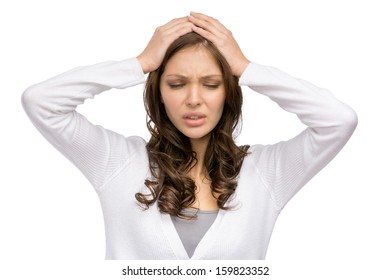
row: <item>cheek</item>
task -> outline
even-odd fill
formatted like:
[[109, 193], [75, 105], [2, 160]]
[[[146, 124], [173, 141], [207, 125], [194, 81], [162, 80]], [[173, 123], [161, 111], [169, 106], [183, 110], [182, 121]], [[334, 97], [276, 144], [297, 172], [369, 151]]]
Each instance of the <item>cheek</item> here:
[[222, 93], [217, 96], [216, 97], [212, 102], [213, 102], [213, 106], [216, 111], [221, 112], [223, 111], [225, 103], [225, 96], [224, 92]]
[[161, 98], [161, 102], [162, 102], [166, 112], [168, 116], [171, 120], [175, 117], [175, 112], [178, 112], [179, 102], [178, 100], [171, 95], [167, 94], [162, 94]]
[[164, 105], [165, 101], [164, 100], [165, 96], [164, 92], [165, 92], [163, 88], [163, 87], [160, 86], [160, 98], [161, 104], [162, 102]]
[[160, 99], [161, 103], [165, 106], [170, 103], [169, 92], [167, 92], [167, 91], [163, 89], [165, 88], [160, 88]]

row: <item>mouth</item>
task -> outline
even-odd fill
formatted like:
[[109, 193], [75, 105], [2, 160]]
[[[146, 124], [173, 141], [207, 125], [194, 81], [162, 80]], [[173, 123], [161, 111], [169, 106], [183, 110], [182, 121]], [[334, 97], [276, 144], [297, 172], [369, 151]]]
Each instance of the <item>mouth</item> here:
[[183, 115], [183, 118], [188, 119], [196, 119], [205, 118], [206, 116], [205, 114], [198, 112], [188, 112]]
[[199, 116], [188, 116], [187, 119], [193, 120], [197, 120], [202, 117]]
[[184, 114], [183, 118], [186, 124], [191, 127], [196, 127], [200, 126], [204, 124], [206, 119], [206, 115], [203, 114], [198, 112], [189, 112], [185, 114]]

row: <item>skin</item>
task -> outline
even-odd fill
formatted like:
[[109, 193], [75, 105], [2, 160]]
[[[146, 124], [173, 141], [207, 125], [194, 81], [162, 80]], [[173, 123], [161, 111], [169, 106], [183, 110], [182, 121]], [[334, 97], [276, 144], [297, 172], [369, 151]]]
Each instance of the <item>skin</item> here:
[[[203, 210], [211, 210], [218, 209], [217, 202], [211, 191], [209, 177], [204, 166], [205, 151], [209, 140], [209, 134], [218, 122], [222, 114], [225, 95], [221, 72], [215, 60], [207, 50], [202, 47], [193, 47], [181, 51], [175, 54], [166, 65], [165, 71], [162, 77], [160, 87], [165, 108], [172, 123], [185, 135], [190, 139], [192, 148], [197, 154], [198, 163], [187, 174], [195, 181], [197, 188], [196, 201], [193, 207]], [[195, 32], [212, 42], [226, 58], [234, 75], [240, 77], [249, 62], [240, 49], [231, 32], [217, 20], [204, 14], [191, 12], [188, 17], [174, 19], [162, 26], [158, 27], [145, 49], [137, 58], [145, 74], [157, 69], [161, 63], [165, 53], [170, 44], [178, 38], [190, 32]], [[189, 112], [199, 112], [206, 118], [201, 126], [192, 126], [185, 122], [182, 116]]]
[[[223, 111], [225, 98], [225, 92], [221, 70], [215, 60], [207, 50], [203, 47], [196, 47], [182, 50], [173, 56], [167, 64], [164, 73], [161, 78], [160, 88], [163, 102], [168, 116], [174, 125], [185, 135], [190, 139], [193, 148], [197, 147], [196, 151], [203, 149], [202, 145], [207, 144], [209, 138], [209, 134], [214, 128], [219, 121]], [[202, 114], [201, 125], [192, 126], [187, 124], [185, 116], [193, 112]]]
[[[210, 193], [210, 181], [206, 178], [208, 177], [203, 164], [204, 156], [211, 132], [220, 120], [223, 111], [225, 98], [225, 93], [222, 74], [216, 61], [204, 47], [197, 47], [182, 50], [173, 56], [167, 64], [161, 80], [160, 87], [164, 105], [169, 118], [175, 126], [177, 128], [190, 139], [192, 148], [197, 154], [198, 162], [196, 166], [190, 170], [189, 174], [195, 181], [198, 187], [197, 199], [202, 208], [213, 209], [218, 209], [215, 199]], [[192, 126], [187, 124], [185, 116], [194, 112], [202, 114], [201, 125]]]

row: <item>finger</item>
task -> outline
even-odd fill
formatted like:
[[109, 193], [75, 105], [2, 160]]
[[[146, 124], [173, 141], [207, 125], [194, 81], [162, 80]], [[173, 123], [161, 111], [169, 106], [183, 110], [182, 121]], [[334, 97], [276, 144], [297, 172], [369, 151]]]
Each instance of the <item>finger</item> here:
[[217, 36], [219, 36], [223, 33], [220, 30], [211, 24], [202, 20], [197, 19], [195, 18], [191, 18], [190, 20], [194, 25], [194, 26], [202, 29], [209, 32], [209, 33], [213, 34]]
[[176, 39], [181, 36], [192, 31], [192, 28], [193, 24], [189, 22], [187, 17], [186, 17], [184, 18], [175, 19], [164, 25], [157, 28], [156, 29], [152, 39], [156, 42], [160, 42], [156, 44], [159, 44], [165, 45], [171, 43]]
[[189, 22], [182, 22], [172, 27], [168, 30], [166, 30], [166, 36], [170, 37], [174, 37], [174, 39], [175, 39], [188, 33], [193, 31], [192, 26], [193, 28], [193, 24]]
[[174, 19], [165, 25], [157, 28], [156, 31], [158, 37], [165, 41], [166, 37], [170, 37], [173, 34], [178, 34], [178, 36], [174, 36], [174, 37], [178, 37], [192, 31], [191, 26], [192, 28], [193, 24], [189, 22], [188, 17], [184, 17], [182, 18]]
[[167, 23], [159, 27], [162, 30], [167, 30], [173, 27], [178, 24], [188, 22], [188, 17], [180, 17], [182, 18], [177, 18], [173, 19]]
[[199, 13], [191, 12], [189, 18], [190, 21], [195, 23], [197, 25], [205, 29], [210, 28], [210, 31], [214, 31], [212, 29], [216, 30], [220, 32], [223, 32], [227, 30], [227, 28], [221, 23], [216, 19], [211, 17], [204, 14]]
[[225, 45], [230, 42], [234, 41], [234, 38], [232, 38], [231, 33], [228, 29], [223, 32], [221, 32], [212, 28], [210, 28], [207, 26], [204, 27], [195, 25], [192, 28], [192, 30], [206, 39], [210, 41], [214, 44], [219, 48], [223, 47]]
[[187, 21], [188, 22], [182, 22], [170, 27], [169, 29], [163, 30], [159, 30], [157, 31], [158, 33], [156, 38], [159, 46], [163, 48], [167, 47], [174, 41], [180, 37], [188, 33], [193, 31], [192, 28], [193, 24]]
[[212, 33], [200, 27], [196, 26], [192, 26], [192, 30], [196, 33], [203, 37], [211, 42], [215, 43], [216, 36]]

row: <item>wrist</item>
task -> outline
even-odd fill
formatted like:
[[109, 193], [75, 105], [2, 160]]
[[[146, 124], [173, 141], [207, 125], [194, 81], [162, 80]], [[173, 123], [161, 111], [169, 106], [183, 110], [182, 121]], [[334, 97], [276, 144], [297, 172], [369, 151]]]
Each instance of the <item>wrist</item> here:
[[142, 69], [144, 73], [145, 74], [146, 74], [152, 71], [150, 66], [149, 65], [149, 64], [144, 58], [141, 53], [141, 55], [137, 56], [136, 58], [140, 64]]
[[241, 77], [241, 76], [249, 64], [250, 62], [249, 60], [245, 58], [245, 59], [241, 61], [236, 65], [235, 70], [233, 73], [235, 76], [240, 77]]

